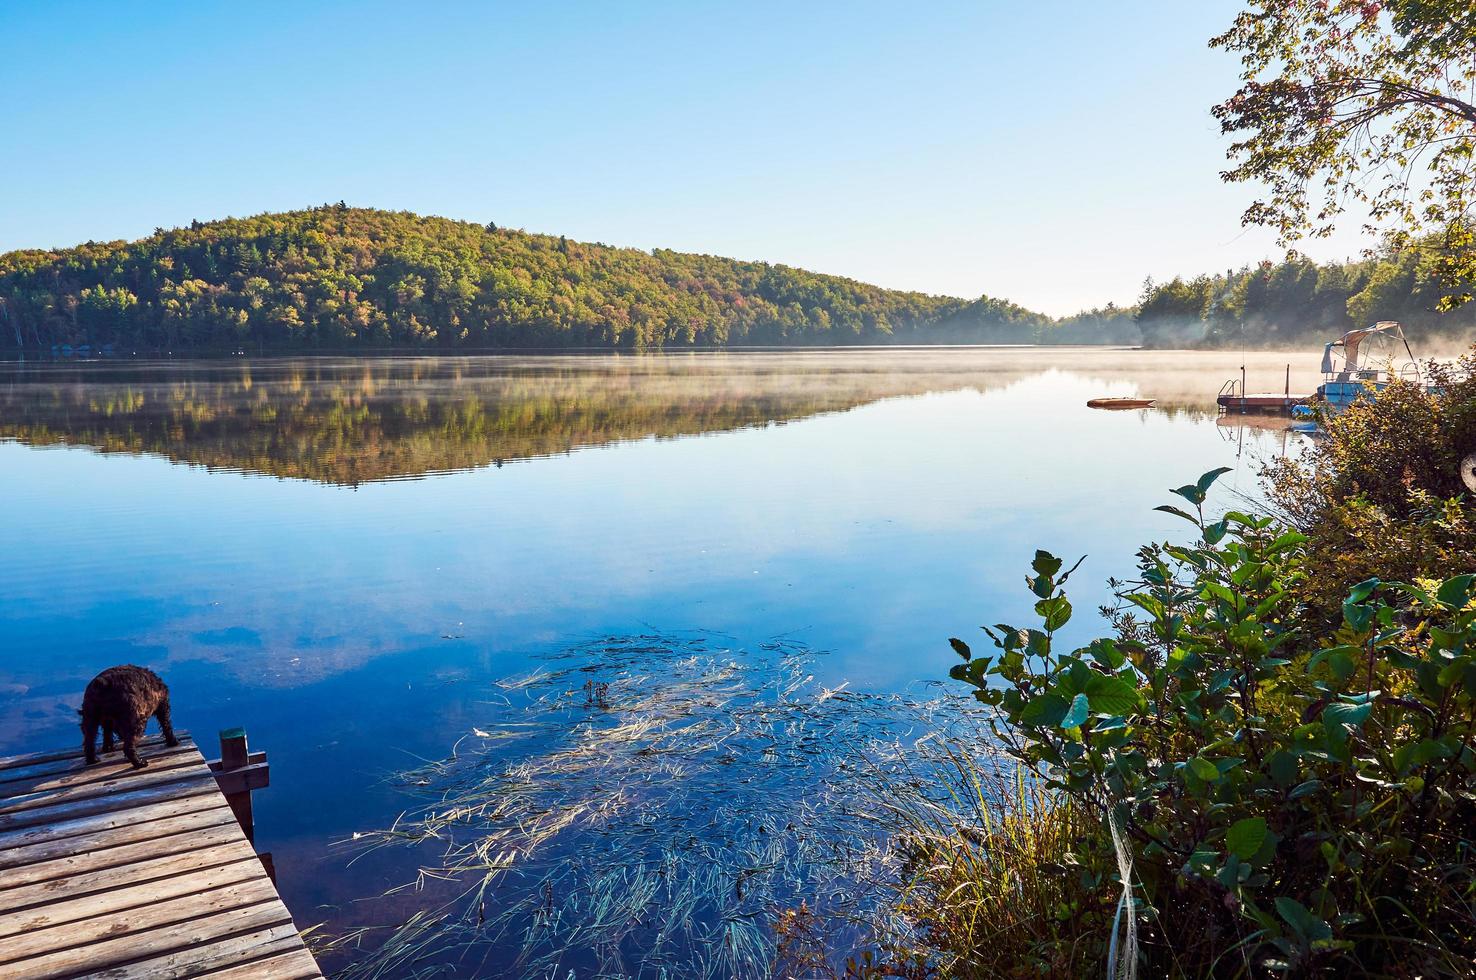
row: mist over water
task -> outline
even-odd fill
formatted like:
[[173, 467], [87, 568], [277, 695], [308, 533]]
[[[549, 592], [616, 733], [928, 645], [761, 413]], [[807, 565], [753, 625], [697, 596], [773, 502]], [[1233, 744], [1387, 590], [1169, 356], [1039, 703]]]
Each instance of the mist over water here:
[[[1089, 636], [1108, 576], [1129, 573], [1139, 543], [1182, 533], [1178, 520], [1152, 511], [1176, 487], [1217, 466], [1232, 466], [1214, 501], [1226, 506], [1256, 499], [1259, 464], [1301, 445], [1295, 434], [1215, 416], [1214, 394], [1244, 367], [1251, 390], [1281, 391], [1309, 392], [1318, 380], [1318, 354], [1007, 348], [575, 357], [312, 359], [0, 365], [0, 492], [9, 516], [0, 530], [0, 754], [71, 744], [82, 686], [102, 666], [135, 661], [158, 668], [173, 687], [176, 722], [208, 744], [215, 729], [241, 724], [272, 757], [272, 786], [257, 797], [259, 844], [275, 853], [283, 892], [301, 924], [349, 922], [353, 900], [405, 881], [408, 859], [362, 859], [351, 868], [329, 843], [392, 822], [408, 801], [386, 774], [437, 758], [488, 718], [495, 683], [595, 637], [701, 630], [723, 648], [756, 650], [777, 636], [815, 652], [816, 683], [870, 693], [900, 692], [947, 676], [949, 635], [975, 636], [978, 624], [1029, 620], [1023, 574], [1036, 547], [1086, 561], [1074, 580], [1072, 640]], [[1157, 398], [1150, 411], [1092, 412], [1084, 402], [1103, 395]]]

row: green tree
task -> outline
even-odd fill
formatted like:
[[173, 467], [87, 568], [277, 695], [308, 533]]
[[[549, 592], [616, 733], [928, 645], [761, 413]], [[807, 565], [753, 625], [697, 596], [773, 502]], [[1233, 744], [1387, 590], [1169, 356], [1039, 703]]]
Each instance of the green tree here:
[[1416, 247], [1432, 254], [1429, 270], [1447, 287], [1438, 304], [1445, 310], [1470, 300], [1476, 275], [1476, 240], [1473, 236], [1473, 151], [1476, 147], [1476, 107], [1470, 94], [1476, 79], [1476, 8], [1468, 0], [1253, 0], [1231, 28], [1210, 43], [1241, 55], [1243, 86], [1214, 111], [1225, 133], [1237, 136], [1225, 180], [1264, 183], [1267, 192], [1245, 211], [1244, 222], [1274, 227], [1287, 246], [1305, 236], [1326, 237], [1350, 202], [1363, 206], [1393, 249]]

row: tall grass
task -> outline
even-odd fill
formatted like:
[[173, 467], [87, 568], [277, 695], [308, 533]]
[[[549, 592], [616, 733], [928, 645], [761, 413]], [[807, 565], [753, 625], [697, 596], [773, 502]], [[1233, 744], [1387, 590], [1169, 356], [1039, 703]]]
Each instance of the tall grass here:
[[1072, 845], [1098, 829], [1096, 818], [1046, 789], [1007, 759], [978, 750], [979, 743], [938, 738], [919, 744], [914, 761], [948, 789], [944, 797], [914, 783], [882, 783], [883, 822], [891, 828], [890, 848], [901, 861], [892, 901], [905, 930], [878, 937], [881, 956], [872, 958], [879, 972], [906, 973], [922, 961], [937, 975], [952, 977], [1080, 977], [1103, 972], [1101, 955], [1111, 911], [1109, 891], [1084, 887], [1082, 871], [1071, 859]]

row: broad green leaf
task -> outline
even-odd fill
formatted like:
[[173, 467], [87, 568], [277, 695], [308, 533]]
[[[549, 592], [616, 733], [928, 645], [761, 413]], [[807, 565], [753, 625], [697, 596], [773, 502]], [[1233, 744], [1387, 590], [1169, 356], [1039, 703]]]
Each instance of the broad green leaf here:
[[1248, 861], [1260, 850], [1266, 839], [1268, 830], [1267, 821], [1262, 817], [1248, 817], [1237, 821], [1227, 830], [1226, 841], [1227, 851], [1243, 861]]
[[1094, 676], [1098, 676], [1096, 671], [1092, 670], [1088, 664], [1078, 659], [1074, 659], [1069, 662], [1058, 677], [1058, 692], [1064, 696], [1069, 697], [1085, 692], [1089, 683]]
[[1077, 694], [1073, 699], [1069, 709], [1058, 725], [1064, 730], [1081, 726], [1087, 719], [1089, 712], [1089, 704], [1086, 694]]
[[1353, 704], [1340, 703], [1328, 704], [1323, 713], [1325, 721], [1329, 724], [1345, 724], [1359, 727], [1367, 718], [1372, 708], [1372, 703]]
[[1279, 750], [1270, 756], [1268, 764], [1272, 778], [1279, 785], [1285, 786], [1290, 784], [1296, 779], [1299, 772], [1298, 762], [1294, 754], [1285, 750]]
[[1320, 650], [1309, 659], [1307, 666], [1309, 671], [1325, 661], [1340, 683], [1349, 677], [1356, 668], [1354, 657], [1363, 654], [1360, 647], [1349, 645], [1340, 645]]
[[958, 638], [950, 638], [949, 642], [955, 652], [965, 661], [969, 661], [972, 656], [970, 648], [965, 642]]
[[1440, 670], [1437, 665], [1428, 661], [1420, 661], [1415, 668], [1416, 682], [1421, 692], [1433, 701], [1440, 701], [1444, 695], [1439, 679]]
[[1192, 853], [1186, 862], [1185, 868], [1192, 873], [1196, 873], [1205, 877], [1212, 877], [1219, 857], [1218, 852], [1206, 850], [1200, 850]]
[[1196, 485], [1186, 485], [1170, 491], [1197, 506], [1203, 503], [1206, 495], [1204, 491], [1200, 490]]
[[1031, 699], [1021, 711], [1020, 723], [1027, 726], [1050, 727], [1059, 725], [1069, 709], [1069, 704], [1065, 699], [1057, 695], [1047, 693]]
[[1473, 584], [1476, 583], [1476, 574], [1463, 574], [1445, 580], [1440, 586], [1436, 594], [1437, 601], [1451, 608], [1459, 609], [1464, 607], [1469, 600]]
[[1372, 621], [1377, 609], [1372, 606], [1358, 604], [1350, 600], [1343, 603], [1342, 610], [1345, 621], [1349, 627], [1358, 632], [1363, 632]]
[[1035, 604], [1035, 612], [1043, 618], [1046, 630], [1052, 632], [1058, 630], [1070, 620], [1072, 609], [1071, 605], [1064, 595], [1060, 595], [1041, 600]]
[[[1419, 742], [1404, 746], [1395, 754], [1395, 763], [1402, 768], [1416, 768], [1436, 759], [1450, 758], [1455, 752], [1453, 748], [1441, 741], [1432, 739], [1424, 739]], [[1407, 752], [1407, 756], [1401, 764], [1401, 755]]]
[[1362, 603], [1381, 583], [1380, 579], [1374, 577], [1361, 582], [1353, 587], [1350, 591], [1347, 601], [1353, 603]]
[[1094, 671], [1085, 685], [1084, 691], [1089, 701], [1091, 710], [1095, 713], [1110, 715], [1127, 715], [1136, 710], [1139, 705], [1140, 700], [1137, 688], [1120, 677], [1102, 674]]
[[1187, 763], [1188, 770], [1204, 782], [1213, 782], [1218, 780], [1221, 774], [1217, 766], [1211, 761], [1200, 756], [1190, 757]]
[[1220, 467], [1203, 474], [1197, 482], [1197, 488], [1202, 494], [1206, 494], [1210, 488], [1222, 475], [1232, 472], [1232, 468], [1228, 467]]
[[992, 630], [985, 628], [992, 638], [997, 635], [996, 644], [1006, 651], [1019, 649], [1026, 642], [1022, 631], [1006, 624], [997, 624]]
[[1204, 584], [1202, 592], [1205, 598], [1216, 599], [1233, 609], [1238, 606], [1238, 599], [1237, 594], [1233, 592], [1226, 586], [1218, 582], [1211, 581]]
[[1053, 577], [1059, 572], [1063, 564], [1062, 560], [1043, 550], [1037, 550], [1031, 567], [1039, 576]]
[[1275, 897], [1274, 903], [1278, 913], [1292, 928], [1297, 935], [1308, 942], [1332, 938], [1332, 931], [1330, 926], [1295, 899], [1284, 897]]
[[1235, 854], [1230, 854], [1225, 864], [1215, 875], [1216, 880], [1227, 889], [1232, 889], [1238, 885], [1243, 875], [1248, 875], [1250, 870]]
[[1127, 658], [1114, 639], [1100, 638], [1092, 641], [1087, 650], [1094, 660], [1114, 670], [1118, 669], [1126, 662]]
[[1198, 518], [1172, 505], [1161, 505], [1154, 508], [1155, 511], [1166, 512], [1180, 517], [1188, 521], [1197, 525], [1199, 523]]
[[1466, 634], [1460, 631], [1449, 631], [1436, 626], [1431, 626], [1429, 630], [1435, 650], [1454, 650], [1459, 648], [1464, 639]]
[[1317, 779], [1309, 779], [1299, 784], [1288, 793], [1288, 798], [1294, 800], [1299, 799], [1313, 794], [1321, 790], [1323, 783]]
[[1271, 550], [1278, 551], [1291, 547], [1305, 543], [1309, 540], [1308, 536], [1296, 531], [1288, 531], [1278, 536], [1271, 546]]

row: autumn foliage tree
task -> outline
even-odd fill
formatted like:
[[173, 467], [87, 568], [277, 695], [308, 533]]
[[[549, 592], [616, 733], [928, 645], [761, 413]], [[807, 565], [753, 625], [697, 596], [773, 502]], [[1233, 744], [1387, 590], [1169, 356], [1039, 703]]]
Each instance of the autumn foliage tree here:
[[1260, 182], [1266, 192], [1245, 211], [1244, 222], [1274, 227], [1287, 246], [1304, 237], [1326, 237], [1349, 206], [1361, 207], [1392, 249], [1423, 251], [1430, 275], [1445, 287], [1438, 305], [1445, 310], [1470, 300], [1476, 276], [1476, 239], [1473, 235], [1473, 151], [1476, 141], [1476, 5], [1458, 0], [1254, 0], [1229, 29], [1210, 43], [1241, 55], [1243, 87], [1214, 110], [1225, 132], [1237, 138], [1229, 153], [1235, 165], [1223, 175], [1227, 180]]

